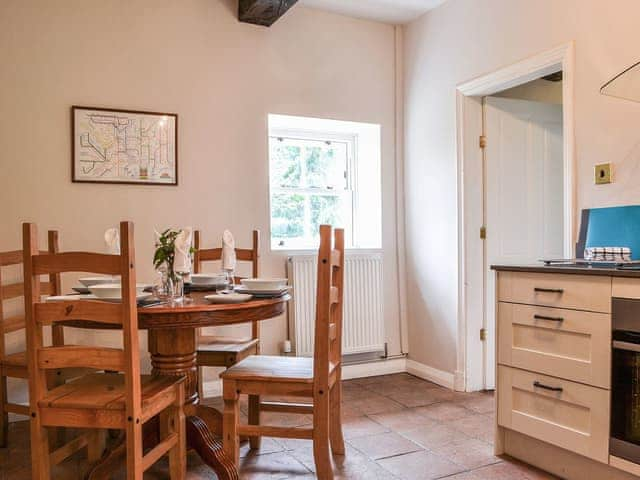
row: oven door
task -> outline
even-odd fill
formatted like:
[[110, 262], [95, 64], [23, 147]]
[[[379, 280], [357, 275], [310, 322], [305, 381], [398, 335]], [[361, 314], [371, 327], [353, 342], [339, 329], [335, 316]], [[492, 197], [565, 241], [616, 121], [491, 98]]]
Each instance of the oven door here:
[[610, 450], [611, 454], [640, 465], [640, 335], [629, 332], [614, 332], [613, 338], [612, 361], [611, 406], [611, 427]]

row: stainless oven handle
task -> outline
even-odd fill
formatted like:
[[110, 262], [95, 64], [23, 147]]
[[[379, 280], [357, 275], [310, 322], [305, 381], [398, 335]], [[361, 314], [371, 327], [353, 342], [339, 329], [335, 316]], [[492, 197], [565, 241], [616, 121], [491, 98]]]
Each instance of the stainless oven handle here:
[[613, 341], [613, 348], [618, 349], [636, 352], [640, 353], [640, 344], [637, 344], [628, 342], [618, 341]]

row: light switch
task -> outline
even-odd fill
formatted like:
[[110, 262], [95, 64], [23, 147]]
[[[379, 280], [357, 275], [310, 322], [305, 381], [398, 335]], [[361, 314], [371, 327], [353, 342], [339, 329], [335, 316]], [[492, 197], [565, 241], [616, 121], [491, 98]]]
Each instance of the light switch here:
[[594, 178], [595, 184], [608, 184], [612, 182], [611, 173], [611, 163], [605, 163], [603, 164], [599, 164], [595, 166], [594, 173]]

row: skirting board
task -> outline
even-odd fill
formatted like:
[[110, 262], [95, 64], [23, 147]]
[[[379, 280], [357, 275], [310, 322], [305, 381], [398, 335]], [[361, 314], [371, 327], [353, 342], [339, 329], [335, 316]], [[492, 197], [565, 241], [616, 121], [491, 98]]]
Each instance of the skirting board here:
[[406, 359], [406, 372], [408, 373], [437, 384], [446, 388], [452, 389], [456, 386], [455, 377], [453, 373], [443, 371], [420, 363], [410, 359]]
[[[392, 359], [343, 366], [342, 376], [344, 380], [399, 373], [408, 373], [450, 389], [457, 387], [460, 382], [455, 382], [455, 378], [454, 374], [436, 369], [412, 360], [403, 358], [396, 358]], [[222, 392], [221, 380], [212, 380], [204, 383], [204, 393], [205, 397], [212, 397], [221, 396]]]

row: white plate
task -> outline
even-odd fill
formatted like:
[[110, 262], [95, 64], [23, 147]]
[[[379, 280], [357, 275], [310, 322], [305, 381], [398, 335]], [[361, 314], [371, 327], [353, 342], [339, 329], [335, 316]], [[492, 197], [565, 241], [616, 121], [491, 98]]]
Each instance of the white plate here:
[[[122, 300], [121, 296], [113, 297], [98, 297], [92, 294], [81, 294], [77, 295], [69, 295], [51, 296], [46, 298], [46, 301], [50, 302], [63, 301], [88, 300], [97, 300], [111, 302], [121, 302]], [[152, 296], [152, 294], [148, 293], [137, 294], [136, 300], [138, 301], [143, 300]]]
[[254, 297], [248, 294], [230, 293], [228, 294], [223, 294], [207, 295], [204, 297], [208, 302], [213, 303], [227, 304], [242, 303], [250, 300]]
[[[121, 291], [121, 283], [111, 283], [109, 284], [103, 284], [93, 285], [88, 287], [92, 294], [99, 298], [106, 298], [111, 299], [118, 298], [122, 296]], [[150, 285], [139, 283], [136, 286], [136, 291], [137, 295], [143, 294], [144, 289]]]
[[117, 277], [111, 276], [96, 276], [94, 277], [87, 277], [79, 278], [79, 282], [86, 287], [102, 284], [110, 284], [117, 283], [121, 280]]
[[202, 285], [211, 286], [220, 285], [224, 284], [227, 280], [225, 275], [221, 274], [205, 273], [195, 273], [191, 275], [191, 284], [200, 286]]
[[244, 287], [248, 290], [255, 291], [271, 291], [281, 289], [287, 285], [288, 279], [284, 278], [254, 278], [252, 279], [242, 279], [241, 282]]
[[236, 293], [242, 294], [263, 295], [279, 296], [290, 290], [291, 287], [287, 286], [269, 290], [249, 288], [243, 286], [239, 286], [234, 289]]

